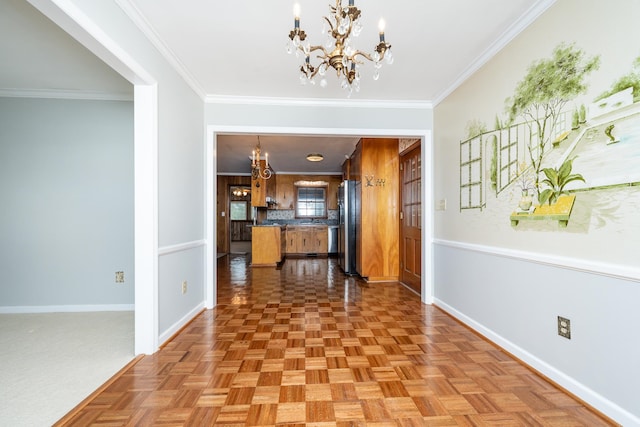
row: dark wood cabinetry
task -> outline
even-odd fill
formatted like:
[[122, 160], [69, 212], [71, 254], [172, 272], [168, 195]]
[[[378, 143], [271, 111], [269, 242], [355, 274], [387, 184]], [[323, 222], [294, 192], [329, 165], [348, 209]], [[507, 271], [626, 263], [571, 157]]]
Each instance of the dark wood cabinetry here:
[[328, 229], [326, 225], [318, 225], [308, 226], [287, 226], [286, 237], [286, 250], [288, 255], [297, 254], [327, 254], [328, 250]]

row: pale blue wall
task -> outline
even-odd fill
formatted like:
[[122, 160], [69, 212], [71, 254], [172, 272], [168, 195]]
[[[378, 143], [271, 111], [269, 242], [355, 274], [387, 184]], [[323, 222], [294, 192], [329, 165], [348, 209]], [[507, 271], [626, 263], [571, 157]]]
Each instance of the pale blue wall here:
[[[4, 98], [0, 98], [0, 272], [0, 308], [5, 307], [116, 305], [133, 305], [133, 102]], [[125, 284], [115, 284], [115, 271], [125, 271]]]
[[[204, 107], [202, 99], [127, 15], [124, 7], [115, 0], [94, 1], [70, 0], [59, 5], [73, 12], [76, 8], [79, 13], [73, 15], [93, 34], [104, 34], [108, 37], [97, 42], [88, 36], [85, 45], [134, 84], [157, 85], [157, 107], [151, 105], [153, 113], [157, 112], [157, 216], [148, 218], [149, 223], [157, 221], [158, 232], [157, 251], [157, 278], [154, 271], [143, 271], [147, 283], [154, 283], [154, 289], [139, 289], [146, 298], [136, 301], [136, 348], [142, 348], [146, 351], [155, 351], [152, 345], [138, 346], [140, 330], [146, 332], [155, 327], [152, 323], [157, 321], [158, 341], [171, 336], [203, 308], [204, 282], [202, 269], [205, 234], [205, 178]], [[56, 10], [56, 6], [51, 0], [30, 0]], [[189, 292], [183, 295], [179, 292], [183, 279], [189, 282]]]

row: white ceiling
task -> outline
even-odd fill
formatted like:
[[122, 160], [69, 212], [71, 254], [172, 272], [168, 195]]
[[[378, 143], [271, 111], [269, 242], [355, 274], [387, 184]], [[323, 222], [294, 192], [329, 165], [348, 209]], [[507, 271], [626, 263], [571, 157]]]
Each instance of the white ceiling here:
[[[378, 40], [377, 22], [382, 17], [386, 22], [386, 39], [392, 46], [396, 62], [382, 67], [380, 80], [373, 82], [371, 64], [363, 65], [361, 91], [350, 96], [338, 86], [336, 77], [328, 75], [328, 87], [300, 85], [298, 78], [299, 58], [284, 52], [288, 34], [293, 26], [293, 0], [254, 0], [232, 1], [210, 0], [116, 0], [182, 74], [194, 90], [204, 99], [229, 97], [337, 100], [341, 102], [418, 102], [436, 104], [549, 6], [554, 0], [397, 0], [393, 2], [381, 0], [356, 0], [355, 4], [362, 10], [363, 32], [354, 42], [354, 47], [371, 52]], [[71, 93], [77, 96], [120, 99], [132, 96], [132, 86], [36, 10], [25, 0], [0, 0], [0, 94], [23, 92], [35, 94], [51, 92]], [[329, 138], [269, 135], [261, 137], [263, 150], [268, 151], [276, 172], [338, 172], [346, 154], [353, 150], [355, 138]], [[229, 173], [248, 173], [248, 155], [258, 139], [254, 136], [230, 135], [219, 137], [218, 171]], [[301, 25], [312, 44], [323, 44], [320, 31], [331, 0], [297, 0], [301, 6]], [[305, 161], [304, 156], [322, 146], [326, 161], [314, 165]]]

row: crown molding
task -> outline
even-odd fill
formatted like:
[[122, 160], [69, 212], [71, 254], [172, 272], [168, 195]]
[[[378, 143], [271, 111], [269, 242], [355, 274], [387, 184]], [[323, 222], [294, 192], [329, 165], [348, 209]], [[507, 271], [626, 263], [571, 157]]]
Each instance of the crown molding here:
[[52, 99], [88, 100], [111, 101], [134, 101], [133, 93], [111, 93], [94, 91], [78, 90], [65, 90], [43, 89], [26, 89], [0, 88], [0, 97], [15, 98], [29, 98]]
[[354, 100], [301, 98], [234, 96], [207, 94], [204, 89], [173, 52], [162, 40], [159, 35], [137, 7], [129, 0], [114, 0], [117, 4], [171, 65], [174, 69], [201, 98], [205, 103], [216, 104], [264, 105], [273, 106], [318, 106], [364, 108], [415, 109], [433, 109], [433, 102], [426, 100], [407, 101], [403, 100]]
[[433, 102], [435, 107], [459, 87], [469, 78], [506, 46], [517, 36], [536, 20], [550, 7], [558, 0], [538, 0], [493, 43], [474, 61], [470, 65], [464, 72], [457, 77], [449, 87], [438, 95]]
[[379, 109], [383, 108], [396, 109], [433, 109], [433, 104], [429, 101], [408, 101], [398, 100], [394, 101], [380, 100], [359, 100], [307, 98], [262, 97], [209, 95], [205, 97], [205, 103], [212, 104], [232, 104], [270, 106], [316, 106], [333, 107], [356, 108], [372, 108]]
[[141, 31], [173, 68], [184, 80], [199, 97], [204, 100], [206, 95], [204, 89], [173, 52], [162, 40], [158, 34], [137, 7], [128, 0], [113, 0], [125, 13], [132, 21], [137, 28]]

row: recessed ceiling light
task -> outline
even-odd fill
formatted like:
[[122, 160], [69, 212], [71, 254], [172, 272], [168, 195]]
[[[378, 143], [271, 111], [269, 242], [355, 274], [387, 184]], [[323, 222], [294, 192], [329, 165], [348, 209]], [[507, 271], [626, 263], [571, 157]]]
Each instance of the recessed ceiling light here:
[[306, 158], [308, 161], [315, 162], [319, 162], [323, 160], [323, 154], [313, 153], [312, 154], [308, 154]]

